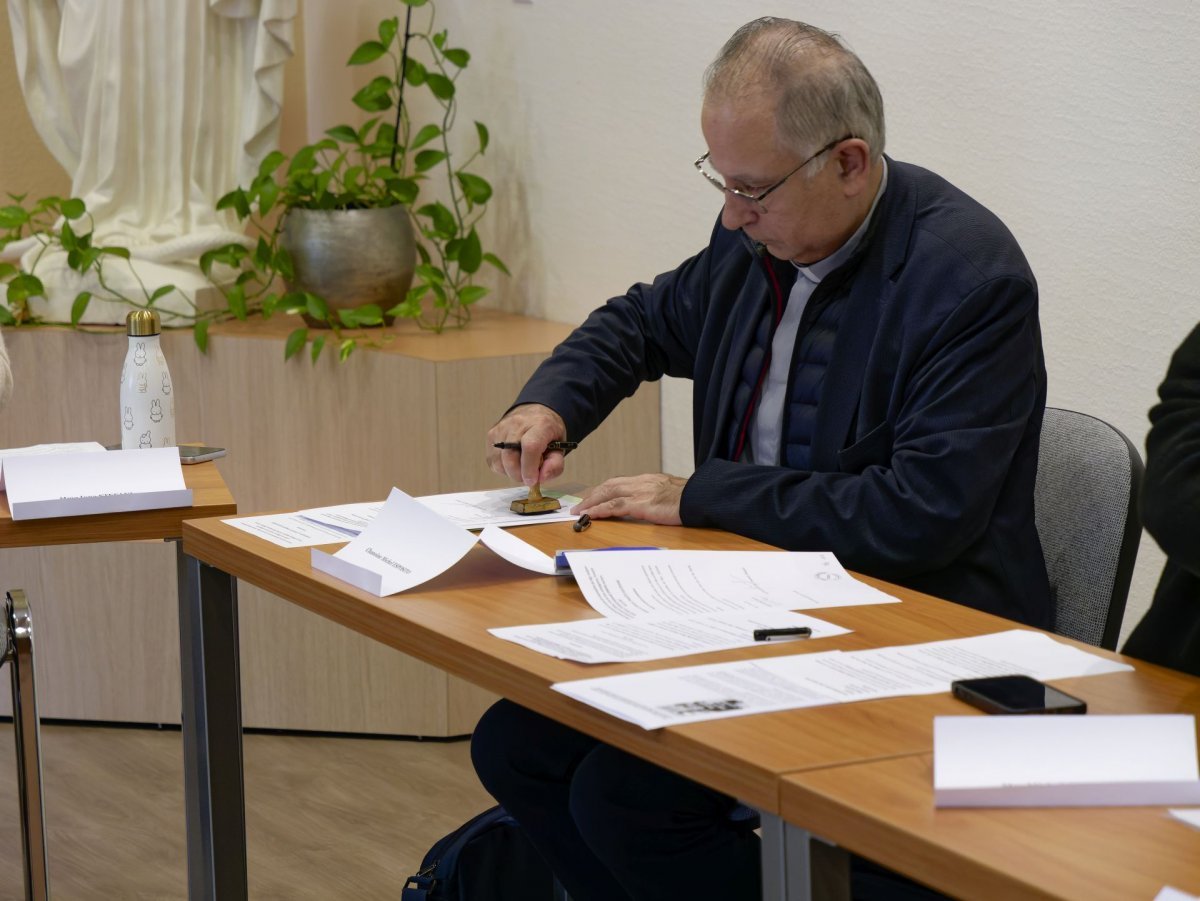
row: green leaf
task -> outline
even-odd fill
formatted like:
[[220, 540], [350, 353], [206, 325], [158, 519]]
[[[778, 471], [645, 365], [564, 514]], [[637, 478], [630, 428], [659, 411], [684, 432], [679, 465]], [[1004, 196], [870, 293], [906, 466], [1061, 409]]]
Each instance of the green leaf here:
[[12, 263], [0, 262], [0, 279], [6, 279], [15, 274], [19, 271], [18, 267]]
[[358, 320], [356, 310], [348, 308], [338, 308], [336, 311], [339, 319], [344, 328], [354, 328], [358, 326]]
[[217, 202], [216, 209], [220, 210], [232, 208], [235, 210], [240, 219], [244, 219], [249, 218], [251, 211], [248, 199], [244, 190], [240, 188], [238, 188], [222, 196]]
[[357, 322], [359, 326], [376, 326], [382, 324], [383, 320], [383, 316], [381, 308], [377, 305], [373, 304], [364, 304], [355, 309], [355, 313]]
[[458, 259], [459, 265], [461, 270], [468, 273], [475, 273], [479, 268], [482, 261], [482, 252], [481, 243], [476, 231], [473, 227], [464, 240]]
[[290, 179], [303, 173], [310, 172], [314, 166], [318, 149], [315, 145], [307, 145], [296, 152], [289, 165], [287, 174]]
[[357, 347], [357, 341], [354, 339], [346, 339], [341, 342], [339, 349], [339, 361], [344, 363]]
[[123, 247], [114, 246], [110, 247], [94, 248], [91, 252], [115, 256], [127, 260], [131, 258], [130, 249]]
[[195, 321], [193, 328], [193, 334], [194, 340], [197, 346], [202, 353], [206, 353], [208, 345], [208, 332], [210, 320], [204, 319]]
[[71, 198], [62, 203], [61, 210], [64, 217], [69, 220], [75, 220], [86, 214], [86, 205], [81, 199], [75, 198]]
[[301, 327], [296, 329], [290, 333], [285, 343], [285, 360], [289, 359], [301, 351], [306, 343], [308, 336], [308, 328]]
[[263, 236], [259, 236], [254, 253], [254, 263], [257, 267], [265, 269], [269, 268], [271, 260], [271, 247]]
[[472, 285], [467, 285], [460, 289], [458, 293], [459, 302], [464, 306], [468, 306], [477, 302], [491, 292], [487, 287]]
[[244, 286], [240, 284], [234, 284], [225, 291], [225, 295], [230, 309], [239, 320], [245, 321], [248, 317], [248, 311]]
[[424, 65], [414, 58], [410, 57], [406, 60], [405, 79], [408, 84], [415, 86], [419, 86], [425, 83], [427, 76], [427, 71]]
[[148, 305], [151, 305], [163, 297], [171, 293], [175, 290], [175, 286], [170, 284], [159, 286], [148, 299]]
[[386, 47], [390, 47], [398, 32], [399, 28], [399, 22], [397, 17], [391, 17], [383, 20], [379, 23], [378, 32], [381, 43]]
[[371, 130], [379, 121], [379, 117], [371, 117], [359, 128], [355, 135], [355, 141], [361, 144], [366, 143], [366, 140]]
[[479, 150], [481, 154], [486, 152], [490, 137], [488, 129], [483, 123], [476, 121], [475, 124], [480, 146]]
[[367, 41], [360, 45], [352, 54], [347, 63], [352, 66], [367, 64], [373, 62], [381, 57], [387, 52], [387, 48], [384, 43], [377, 41]]
[[447, 37], [447, 32], [445, 29], [433, 35], [432, 41], [436, 48], [440, 50], [444, 48]]
[[322, 297], [308, 292], [304, 292], [306, 310], [309, 316], [319, 321], [328, 321], [330, 317], [329, 309], [326, 302]]
[[464, 49], [446, 49], [443, 54], [447, 60], [460, 69], [464, 68], [468, 65], [470, 58], [469, 52]]
[[74, 300], [71, 310], [70, 319], [72, 326], [77, 326], [88, 306], [92, 295], [90, 292], [85, 291], [79, 293]]
[[427, 0], [401, 0], [407, 6], [415, 8], [423, 6], [429, 1]]
[[481, 177], [473, 174], [459, 171], [456, 175], [465, 197], [471, 205], [485, 204], [491, 197], [493, 192], [492, 187], [488, 181]]
[[79, 246], [74, 232], [69, 223], [64, 222], [60, 230], [59, 239], [64, 249], [73, 250]]
[[21, 273], [10, 281], [7, 288], [7, 298], [10, 306], [14, 306], [25, 302], [29, 297], [38, 296], [44, 296], [45, 290], [41, 281], [34, 275], [27, 273]]
[[387, 185], [389, 194], [395, 198], [398, 202], [407, 206], [412, 204], [415, 200], [419, 192], [419, 186], [414, 179], [389, 179]]
[[421, 128], [409, 145], [409, 149], [414, 150], [422, 146], [432, 140], [438, 137], [442, 134], [442, 129], [438, 126], [434, 124], [428, 124]]
[[274, 206], [278, 197], [280, 190], [279, 186], [272, 180], [267, 182], [261, 187], [259, 195], [259, 214], [265, 216]]
[[8, 308], [0, 304], [0, 324], [9, 326], [16, 325], [16, 320]]
[[17, 229], [21, 227], [30, 221], [30, 215], [22, 206], [7, 206], [0, 209], [0, 228], [8, 230]]
[[455, 95], [455, 85], [449, 78], [439, 73], [429, 72], [426, 77], [426, 81], [430, 89], [434, 96], [441, 100], [449, 100]]
[[275, 171], [287, 161], [287, 156], [280, 151], [276, 150], [269, 153], [260, 164], [258, 170], [259, 177], [268, 178], [272, 177]]
[[452, 212], [444, 205], [439, 203], [425, 205], [416, 210], [417, 214], [427, 217], [431, 220], [434, 234], [438, 237], [449, 239], [455, 236], [458, 231], [458, 224]]
[[415, 275], [423, 279], [430, 284], [439, 284], [445, 281], [445, 273], [438, 267], [427, 264], [422, 264], [415, 267]]
[[390, 92], [393, 83], [391, 79], [380, 75], [357, 92], [352, 99], [356, 106], [368, 112], [375, 112], [391, 108], [392, 104]]
[[415, 155], [415, 168], [417, 172], [424, 172], [434, 167], [447, 158], [447, 154], [443, 151], [435, 150], [422, 150]]
[[358, 134], [352, 127], [343, 124], [327, 130], [325, 134], [338, 141], [348, 143], [358, 143], [359, 139]]
[[495, 255], [489, 252], [483, 254], [483, 261], [488, 263], [498, 270], [511, 277], [511, 273], [501, 259]]

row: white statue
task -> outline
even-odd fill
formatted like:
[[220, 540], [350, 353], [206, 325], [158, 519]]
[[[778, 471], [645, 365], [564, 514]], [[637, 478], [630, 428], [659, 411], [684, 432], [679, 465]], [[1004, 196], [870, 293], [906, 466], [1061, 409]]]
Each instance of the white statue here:
[[[219, 197], [253, 177], [262, 158], [277, 146], [283, 90], [283, 65], [293, 53], [292, 30], [299, 0], [8, 0], [18, 73], [32, 120], [50, 152], [72, 176], [71, 196], [82, 198], [95, 222], [93, 245], [128, 247], [136, 275], [117, 257], [105, 262], [105, 280], [122, 294], [143, 300], [142, 291], [171, 283], [191, 297], [208, 284], [196, 262], [203, 251], [236, 241], [246, 242], [235, 213], [214, 209]], [[81, 281], [60, 252], [43, 255], [35, 271], [47, 288], [47, 304], [34, 300], [36, 312], [48, 319], [67, 322], [74, 297], [82, 290], [100, 291], [91, 278]], [[83, 322], [124, 323], [127, 306], [93, 299]], [[176, 293], [155, 302], [165, 323], [191, 307]], [[26, 268], [40, 248], [27, 241], [4, 249], [6, 260], [20, 255]], [[19, 185], [4, 188], [19, 194]]]

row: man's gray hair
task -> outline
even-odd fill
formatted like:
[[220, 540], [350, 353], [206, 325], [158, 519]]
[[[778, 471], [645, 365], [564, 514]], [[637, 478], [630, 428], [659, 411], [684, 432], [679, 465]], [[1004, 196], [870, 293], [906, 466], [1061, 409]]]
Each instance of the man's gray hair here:
[[[747, 101], [765, 91], [777, 95], [777, 127], [782, 142], [801, 156], [810, 155], [826, 143], [848, 134], [863, 139], [869, 146], [872, 160], [879, 161], [885, 146], [884, 106], [877, 83], [855, 53], [846, 47], [837, 36], [801, 22], [764, 16], [743, 26], [734, 33], [704, 73], [704, 100]], [[810, 176], [822, 168], [823, 159], [809, 170]]]

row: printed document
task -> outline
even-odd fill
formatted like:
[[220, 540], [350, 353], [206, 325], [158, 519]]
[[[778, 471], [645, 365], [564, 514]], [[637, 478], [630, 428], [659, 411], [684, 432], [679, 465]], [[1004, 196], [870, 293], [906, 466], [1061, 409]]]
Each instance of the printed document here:
[[225, 519], [225, 523], [282, 547], [293, 548], [346, 542], [357, 535], [361, 529], [351, 533], [343, 523], [355, 520], [366, 520], [364, 511], [377, 512], [383, 505], [382, 501], [360, 504], [352, 504], [291, 513], [271, 514]]
[[726, 612], [774, 609], [791, 610], [900, 602], [895, 598], [851, 577], [830, 552], [642, 550], [634, 554], [615, 553], [565, 552], [570, 567], [588, 604], [605, 616], [620, 619], [672, 616], [687, 617]]
[[661, 659], [739, 647], [760, 646], [767, 643], [754, 641], [753, 630], [767, 628], [807, 627], [813, 631], [810, 638], [779, 639], [780, 641], [801, 642], [847, 633], [851, 630], [807, 615], [780, 610], [746, 611], [681, 618], [622, 620], [602, 618], [551, 624], [497, 628], [489, 630], [493, 635], [554, 657], [586, 663], [622, 662]]
[[177, 448], [168, 447], [97, 452], [68, 453], [10, 457], [5, 464], [7, 497], [13, 520], [20, 520], [183, 507], [190, 507], [193, 502], [192, 491], [185, 486]]
[[578, 517], [566, 512], [581, 500], [577, 497], [552, 490], [542, 489], [543, 497], [558, 498], [562, 506], [558, 511], [533, 515], [522, 515], [514, 513], [510, 508], [511, 501], [528, 497], [528, 489], [523, 487], [426, 496], [418, 497], [418, 501], [447, 519], [466, 529], [481, 529], [487, 526], [509, 527], [533, 525], [541, 523], [575, 521]]
[[826, 651], [570, 681], [553, 685], [554, 690], [647, 729], [740, 715], [887, 697], [948, 692], [953, 680], [1004, 674], [1026, 674], [1043, 680], [1132, 670], [1130, 666], [1064, 644], [1040, 633], [1017, 629], [994, 634], [913, 645], [847, 652]]
[[370, 524], [352, 541], [332, 555], [315, 548], [311, 552], [311, 566], [381, 597], [391, 595], [416, 586], [444, 572], [461, 559], [477, 541], [478, 537], [445, 519], [394, 487], [382, 508]]

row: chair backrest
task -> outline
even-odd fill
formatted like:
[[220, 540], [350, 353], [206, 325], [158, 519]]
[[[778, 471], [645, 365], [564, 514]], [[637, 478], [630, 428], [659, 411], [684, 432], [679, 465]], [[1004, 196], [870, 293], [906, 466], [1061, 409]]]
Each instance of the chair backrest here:
[[1094, 416], [1057, 408], [1046, 408], [1042, 431], [1035, 494], [1035, 517], [1055, 604], [1055, 632], [1111, 650], [1117, 643], [1141, 533], [1137, 504], [1144, 467], [1139, 452], [1119, 430]]

